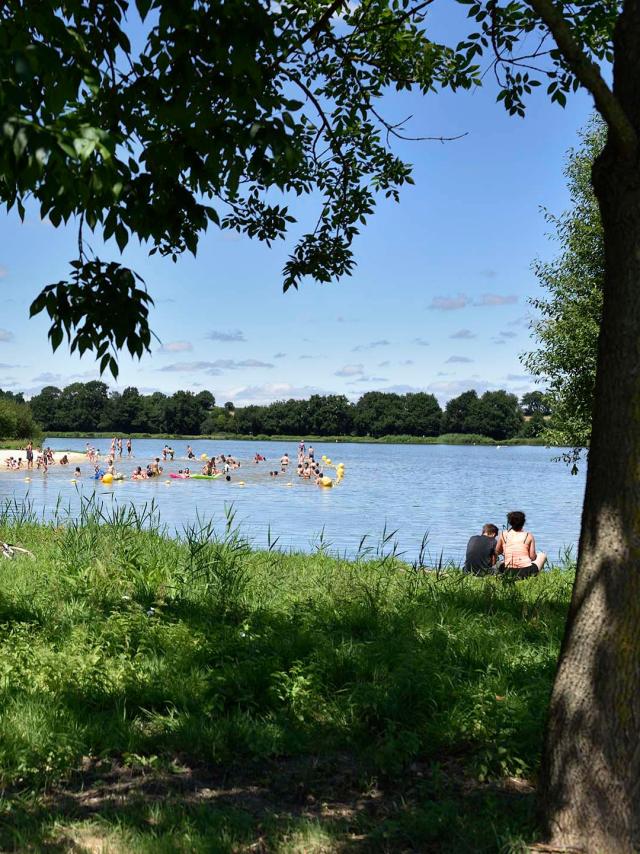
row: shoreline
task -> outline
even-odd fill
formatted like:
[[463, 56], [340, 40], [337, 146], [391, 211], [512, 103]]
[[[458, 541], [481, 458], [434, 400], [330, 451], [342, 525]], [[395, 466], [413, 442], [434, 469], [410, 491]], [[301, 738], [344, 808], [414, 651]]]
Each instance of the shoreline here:
[[[330, 436], [279, 434], [273, 435], [257, 434], [252, 436], [226, 433], [210, 434], [129, 433], [122, 432], [117, 434], [135, 440], [147, 439], [162, 441], [217, 441], [292, 442], [298, 443], [302, 437], [308, 443], [331, 443], [419, 445], [456, 445], [521, 446], [564, 447], [559, 445], [551, 445], [540, 439], [515, 438], [506, 440], [495, 440], [489, 437], [470, 434], [446, 434], [436, 437], [418, 437], [398, 435], [378, 437], [346, 436], [334, 435]], [[46, 434], [46, 439], [111, 439], [115, 433], [100, 431], [90, 432], [70, 431]]]
[[[6, 463], [10, 457], [18, 458], [22, 458], [22, 465], [20, 470], [27, 470], [26, 451], [22, 448], [2, 448], [0, 451], [0, 467], [5, 467]], [[54, 454], [60, 457], [66, 453], [69, 461], [68, 466], [76, 465], [87, 461], [86, 454], [77, 451], [59, 450], [54, 450]], [[34, 471], [35, 469], [35, 460], [38, 455], [34, 447]], [[59, 467], [59, 458], [55, 460], [55, 465]]]

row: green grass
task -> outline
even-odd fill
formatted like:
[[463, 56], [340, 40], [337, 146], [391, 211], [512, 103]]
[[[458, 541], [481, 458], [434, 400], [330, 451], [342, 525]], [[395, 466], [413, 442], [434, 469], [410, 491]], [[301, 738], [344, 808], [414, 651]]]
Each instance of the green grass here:
[[[2, 438], [0, 441], [0, 449], [7, 449], [11, 450], [16, 449], [24, 449], [26, 446], [29, 440], [28, 438]], [[43, 438], [42, 434], [34, 433], [35, 434], [31, 437], [35, 447]]]
[[30, 548], [36, 557], [1, 561], [0, 572], [0, 850], [149, 852], [518, 851], [535, 836], [531, 788], [522, 781], [535, 781], [544, 716], [574, 574], [557, 569], [522, 584], [470, 578], [455, 570], [428, 572], [402, 564], [382, 546], [347, 563], [320, 550], [312, 556], [252, 551], [230, 519], [192, 525], [179, 541], [164, 537], [153, 513], [118, 510], [109, 519], [87, 504], [80, 522], [35, 525], [29, 510], [6, 506], [0, 517], [0, 537]]

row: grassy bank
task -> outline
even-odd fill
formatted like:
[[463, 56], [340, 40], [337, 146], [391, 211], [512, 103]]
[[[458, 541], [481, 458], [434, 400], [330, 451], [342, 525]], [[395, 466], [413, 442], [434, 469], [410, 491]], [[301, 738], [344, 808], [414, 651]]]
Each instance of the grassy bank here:
[[[11, 450], [18, 449], [23, 450], [29, 441], [29, 438], [0, 438], [0, 449], [7, 449]], [[36, 434], [31, 437], [35, 448], [41, 443], [44, 438], [42, 434]]]
[[[428, 445], [441, 444], [466, 445], [524, 445], [543, 446], [547, 443], [541, 439], [531, 439], [517, 438], [499, 441], [477, 434], [445, 434], [437, 437], [419, 437], [404, 435], [395, 435], [379, 437], [339, 436], [304, 436], [306, 442], [320, 444], [337, 443], [388, 444], [424, 444]], [[243, 440], [264, 442], [271, 441], [280, 441], [296, 443], [300, 442], [300, 435], [268, 435], [260, 434], [253, 436], [226, 433], [195, 435], [133, 433], [125, 434], [133, 439], [156, 439], [160, 441], [194, 441], [198, 440], [233, 441]], [[114, 432], [57, 432], [51, 436], [65, 438], [112, 439]]]
[[472, 579], [454, 571], [425, 572], [399, 563], [382, 548], [348, 563], [320, 552], [310, 556], [252, 551], [230, 519], [217, 535], [208, 523], [189, 527], [181, 541], [166, 539], [150, 521], [125, 510], [106, 520], [87, 507], [82, 522], [48, 527], [34, 524], [28, 513], [0, 515], [0, 537], [27, 547], [36, 555], [0, 562], [0, 850], [137, 852], [519, 851], [535, 834], [531, 803], [544, 717], [573, 575], [559, 569], [517, 586], [497, 579]]

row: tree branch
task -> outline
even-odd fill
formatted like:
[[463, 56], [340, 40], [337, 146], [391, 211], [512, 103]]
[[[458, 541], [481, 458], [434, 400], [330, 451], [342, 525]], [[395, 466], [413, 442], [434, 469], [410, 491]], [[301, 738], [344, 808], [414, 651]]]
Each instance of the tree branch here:
[[527, 0], [528, 4], [549, 29], [563, 58], [582, 86], [590, 92], [594, 99], [596, 107], [617, 139], [618, 144], [627, 156], [634, 157], [638, 149], [638, 138], [635, 130], [616, 96], [602, 77], [598, 65], [591, 60], [581, 47], [571, 31], [571, 27], [561, 10], [552, 0]]
[[297, 45], [298, 48], [304, 44], [307, 40], [314, 40], [321, 30], [323, 30], [335, 13], [339, 11], [341, 7], [345, 5], [346, 0], [334, 0], [321, 16], [302, 38]]

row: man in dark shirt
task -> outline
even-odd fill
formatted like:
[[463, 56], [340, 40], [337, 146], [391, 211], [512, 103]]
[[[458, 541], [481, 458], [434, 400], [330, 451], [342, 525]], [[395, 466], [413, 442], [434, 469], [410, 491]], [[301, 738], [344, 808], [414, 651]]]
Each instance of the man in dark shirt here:
[[467, 546], [465, 564], [464, 568], [465, 572], [480, 576], [489, 574], [493, 572], [496, 562], [495, 548], [498, 529], [494, 524], [488, 523], [483, 526], [482, 535], [475, 535], [470, 538]]

